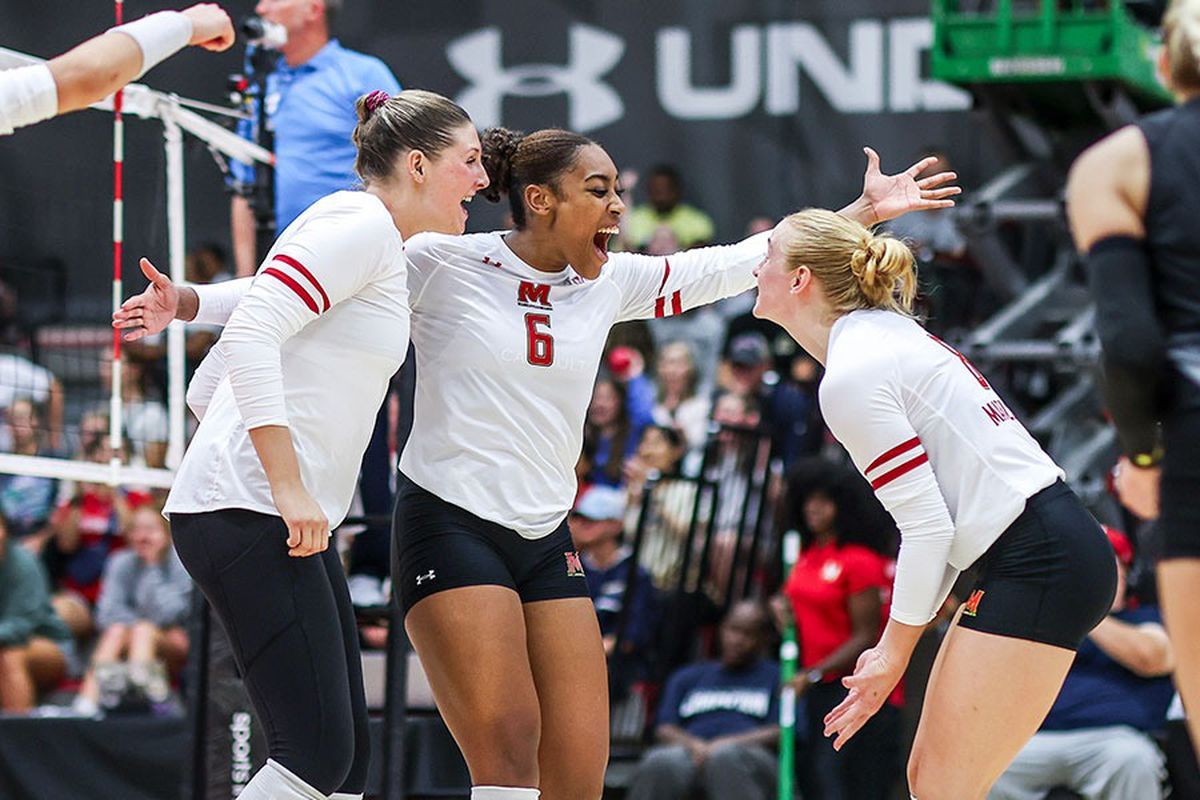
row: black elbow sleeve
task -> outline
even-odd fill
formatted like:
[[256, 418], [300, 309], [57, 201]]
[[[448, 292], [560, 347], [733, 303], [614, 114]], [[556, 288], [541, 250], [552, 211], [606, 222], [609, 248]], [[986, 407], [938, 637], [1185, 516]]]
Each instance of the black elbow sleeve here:
[[1096, 328], [1103, 350], [1105, 396], [1125, 450], [1128, 454], [1149, 453], [1158, 443], [1159, 402], [1166, 361], [1165, 335], [1157, 314], [1149, 256], [1143, 240], [1125, 236], [1112, 236], [1097, 242], [1088, 253], [1086, 261], [1091, 293], [1096, 305]]

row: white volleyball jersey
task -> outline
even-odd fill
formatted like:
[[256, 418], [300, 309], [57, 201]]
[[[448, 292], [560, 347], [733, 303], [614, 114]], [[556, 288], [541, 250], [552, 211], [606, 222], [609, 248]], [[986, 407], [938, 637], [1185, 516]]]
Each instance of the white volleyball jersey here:
[[447, 501], [531, 539], [551, 534], [569, 512], [576, 490], [575, 466], [581, 452], [584, 420], [610, 326], [624, 320], [670, 316], [745, 291], [754, 285], [753, 269], [765, 256], [767, 234], [760, 234], [735, 245], [703, 248], [664, 257], [613, 252], [597, 280], [586, 280], [569, 267], [552, 274], [527, 265], [508, 248], [500, 232], [462, 236], [420, 234], [407, 242], [413, 342], [418, 356], [413, 430], [400, 460], [400, 469], [417, 484]]
[[1048, 457], [978, 371], [961, 355], [903, 315], [885, 311], [855, 311], [837, 320], [830, 334], [825, 375], [819, 390], [821, 408], [830, 429], [847, 450], [901, 530], [901, 542], [891, 616], [903, 624], [924, 625], [933, 618], [960, 571], [972, 565], [1022, 512], [1029, 497], [1063, 477], [1063, 471]]
[[187, 513], [239, 508], [277, 515], [267, 478], [247, 431], [265, 425], [287, 425], [297, 454], [304, 484], [334, 527], [344, 519], [352, 498], [364, 452], [390, 380], [406, 357], [409, 329], [408, 295], [403, 242], [385, 205], [370, 193], [345, 191], [320, 199], [289, 225], [271, 249], [248, 290], [229, 317], [220, 340], [201, 365], [188, 389], [188, 402], [202, 420], [176, 476], [165, 511]]

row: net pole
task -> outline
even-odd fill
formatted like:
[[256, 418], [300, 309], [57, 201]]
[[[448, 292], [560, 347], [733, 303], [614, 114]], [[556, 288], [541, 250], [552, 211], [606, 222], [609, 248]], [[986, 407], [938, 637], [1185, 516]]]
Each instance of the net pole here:
[[[169, 110], [164, 109], [162, 120], [164, 127], [167, 173], [167, 205], [170, 269], [171, 278], [179, 286], [185, 281], [185, 235], [186, 229], [184, 185], [185, 181], [183, 142], [182, 133], [173, 113], [178, 107], [173, 102]], [[168, 412], [169, 426], [166, 465], [170, 470], [178, 467], [183, 455], [185, 444], [185, 383], [186, 333], [183, 324], [175, 323], [167, 328]]]
[[[795, 674], [798, 655], [794, 615], [789, 613], [784, 627], [780, 653], [781, 674], [780, 679], [781, 692], [780, 701], [780, 728], [778, 800], [793, 800], [794, 794], [796, 699], [796, 692], [791, 683]], [[789, 577], [799, 556], [800, 544], [800, 534], [793, 530], [784, 535], [783, 546], [784, 575]]]
[[[114, 313], [118, 310], [122, 300], [123, 215], [124, 122], [122, 112], [124, 93], [120, 88], [114, 95], [113, 142], [113, 256], [112, 307]], [[116, 486], [119, 482], [121, 462], [120, 457], [122, 438], [122, 361], [121, 334], [117, 328], [113, 328], [112, 341], [112, 374], [110, 404], [110, 469], [109, 484]], [[123, 0], [114, 0], [115, 25], [123, 25]]]

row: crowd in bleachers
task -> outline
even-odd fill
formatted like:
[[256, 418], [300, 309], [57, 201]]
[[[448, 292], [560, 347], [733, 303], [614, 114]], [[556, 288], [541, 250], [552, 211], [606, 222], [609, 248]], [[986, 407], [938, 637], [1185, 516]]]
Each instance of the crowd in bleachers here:
[[[587, 416], [577, 498], [570, 522], [598, 616], [610, 667], [614, 760], [628, 763], [628, 797], [681, 798], [698, 789], [710, 797], [770, 797], [775, 783], [779, 670], [771, 657], [785, 622], [796, 623], [799, 643], [796, 775], [803, 798], [890, 798], [898, 785], [923, 682], [919, 667], [848, 747], [836, 753], [821, 734], [823, 716], [845, 695], [840, 683], [886, 622], [899, 537], [890, 519], [825, 429], [816, 396], [821, 367], [780, 330], [751, 316], [752, 296], [613, 330]], [[188, 649], [189, 581], [170, 545], [170, 532], [153, 492], [26, 475], [0, 475], [0, 705], [7, 713], [27, 713], [49, 694], [84, 715], [125, 707], [176, 712], [174, 693]], [[1112, 615], [1089, 640], [1047, 725], [997, 787], [994, 798], [1042, 797], [1058, 786], [1088, 797], [1151, 798], [1147, 784], [1163, 780], [1171, 654], [1144, 580], [1119, 597]], [[109, 463], [108, 361], [95, 357], [91, 380], [53, 374], [34, 347], [0, 356], [0, 452]], [[926, 282], [923, 308], [935, 330], [950, 334], [977, 324], [987, 310], [986, 299], [951, 220], [927, 213], [917, 227], [896, 230], [914, 242]], [[713, 226], [702, 210], [683, 204], [683, 181], [670, 167], [656, 167], [645, 178], [648, 201], [629, 212], [618, 247], [664, 254], [713, 241]], [[152, 340], [126, 352], [123, 383], [124, 461], [153, 467], [165, 464], [167, 436], [162, 343]], [[340, 541], [352, 567], [351, 590], [359, 606], [377, 608], [386, 601], [387, 532], [348, 524]], [[198, 283], [229, 277], [220, 249], [207, 245], [189, 256], [189, 277]], [[801, 558], [789, 574], [781, 567], [781, 535], [789, 529], [802, 533]], [[216, 341], [219, 329], [191, 326], [187, 342], [191, 365]], [[392, 397], [380, 417], [382, 446], [394, 456], [398, 399]], [[387, 624], [366, 613], [361, 639], [368, 650], [386, 645]], [[1129, 539], [1115, 539], [1123, 570], [1142, 568]], [[1102, 709], [1070, 707], [1070, 694], [1112, 697]], [[929, 638], [936, 639], [955, 610], [953, 595]], [[1129, 743], [1114, 760], [1112, 727]], [[765, 230], [771, 221], [754, 220], [748, 230]], [[1086, 765], [1104, 758], [1103, 774]]]

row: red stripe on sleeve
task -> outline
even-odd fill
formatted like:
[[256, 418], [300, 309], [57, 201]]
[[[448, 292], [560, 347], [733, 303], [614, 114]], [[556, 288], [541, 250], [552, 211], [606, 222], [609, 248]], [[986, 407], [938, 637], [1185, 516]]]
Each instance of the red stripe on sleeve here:
[[928, 462], [928, 455], [924, 453], [881, 475], [870, 482], [873, 490], [877, 490], [907, 473]]
[[895, 457], [920, 445], [919, 437], [913, 437], [913, 438], [898, 445], [890, 449], [879, 456], [868, 465], [864, 472], [869, 472]]
[[663, 278], [660, 286], [659, 293], [661, 293], [665, 287], [670, 274], [670, 267], [669, 260], [664, 260], [665, 265]]
[[681, 295], [679, 289], [672, 294], [672, 315], [678, 315], [682, 313]]
[[323, 302], [323, 311], [330, 309], [330, 301], [325, 291], [319, 281], [313, 276], [311, 272], [295, 259], [284, 254], [277, 254], [273, 259], [293, 267], [303, 275], [313, 286], [319, 293]]
[[294, 291], [305, 303], [313, 313], [317, 314], [321, 313], [316, 303], [308, 292], [292, 277], [273, 267], [269, 267], [263, 270], [263, 275], [269, 275], [275, 277]]
[[655, 311], [655, 318], [663, 318], [665, 314], [665, 298], [661, 297], [656, 298]]

